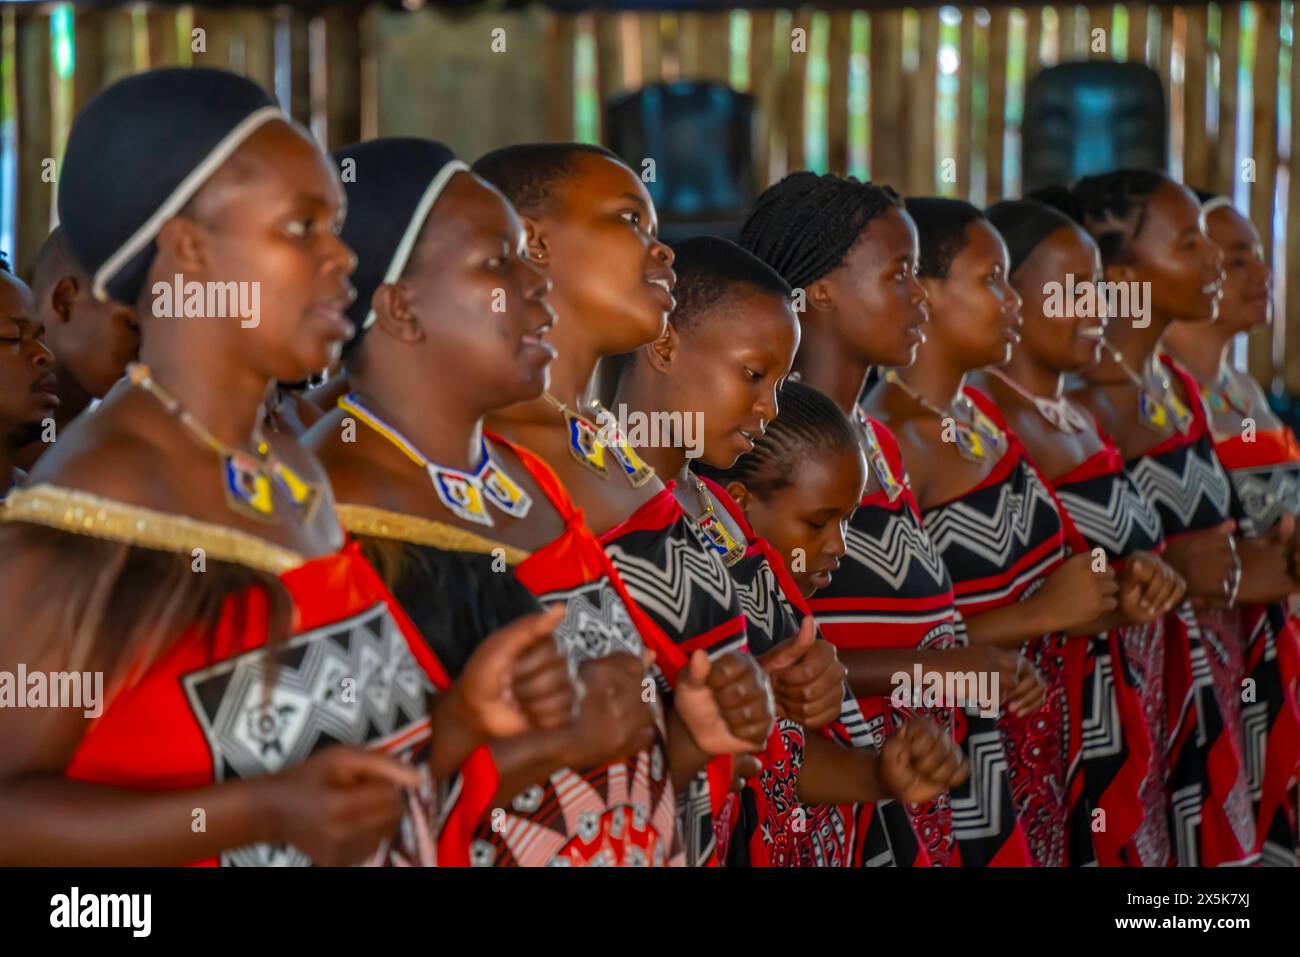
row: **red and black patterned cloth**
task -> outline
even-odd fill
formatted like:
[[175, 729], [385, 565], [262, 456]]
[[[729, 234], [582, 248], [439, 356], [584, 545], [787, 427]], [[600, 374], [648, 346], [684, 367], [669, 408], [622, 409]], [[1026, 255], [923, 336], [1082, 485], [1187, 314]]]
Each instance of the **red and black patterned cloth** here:
[[[1247, 777], [1255, 812], [1257, 845], [1263, 865], [1297, 867], [1300, 846], [1296, 779], [1300, 774], [1300, 707], [1296, 701], [1300, 685], [1300, 635], [1295, 596], [1285, 603], [1242, 605], [1237, 611], [1239, 635], [1244, 647], [1244, 676], [1252, 681], [1253, 700], [1243, 703], [1242, 710]], [[1242, 433], [1215, 437], [1215, 449], [1230, 477], [1241, 508], [1240, 525], [1245, 533], [1267, 535], [1284, 514], [1300, 517], [1300, 445], [1288, 427], [1255, 432], [1248, 441]]]

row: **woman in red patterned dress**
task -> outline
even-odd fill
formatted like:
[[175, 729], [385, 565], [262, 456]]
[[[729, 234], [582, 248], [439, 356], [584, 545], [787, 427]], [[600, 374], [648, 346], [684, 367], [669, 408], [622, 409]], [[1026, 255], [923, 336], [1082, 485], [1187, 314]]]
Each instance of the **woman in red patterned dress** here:
[[[555, 621], [536, 614], [478, 647], [454, 687], [428, 646], [403, 627], [403, 614], [355, 543], [345, 541], [321, 467], [295, 441], [265, 430], [262, 405], [274, 380], [295, 380], [330, 363], [352, 328], [346, 317], [353, 257], [336, 233], [343, 202], [338, 176], [318, 146], [256, 84], [219, 70], [169, 69], [134, 75], [107, 88], [78, 117], [69, 139], [60, 187], [60, 214], [70, 243], [93, 276], [96, 295], [134, 304], [143, 329], [141, 361], [92, 415], [73, 424], [1, 510], [2, 606], [25, 626], [0, 640], [0, 670], [93, 677], [103, 693], [75, 708], [0, 709], [0, 818], [24, 823], [0, 831], [0, 859], [7, 863], [174, 864], [431, 863], [465, 858], [468, 830], [487, 809], [491, 790], [438, 791], [414, 763], [426, 760], [440, 781], [485, 764], [490, 738], [569, 721], [564, 664], [549, 636]], [[182, 276], [194, 283], [252, 282], [266, 315], [210, 315], [161, 299]]]
[[898, 439], [925, 528], [948, 569], [971, 642], [1022, 648], [1047, 682], [1047, 703], [1030, 716], [1004, 715], [1001, 720], [1011, 788], [1035, 865], [1058, 866], [1065, 862], [1066, 812], [1064, 636], [1105, 630], [1107, 617], [1116, 607], [1116, 581], [1110, 569], [1094, 571], [1091, 555], [1071, 555], [1065, 521], [1050, 491], [1016, 439], [997, 421], [998, 411], [986, 397], [965, 385], [966, 375], [980, 368], [1004, 364], [1019, 335], [1019, 297], [1009, 283], [1006, 244], [977, 208], [953, 199], [909, 199], [906, 205], [920, 235], [919, 275], [926, 286], [931, 316], [926, 339], [911, 367], [888, 371], [867, 398], [867, 410], [889, 426]]
[[[668, 638], [675, 651], [660, 653], [655, 663], [668, 710], [681, 675], [690, 683], [707, 683], [717, 693], [734, 686], [728, 748], [735, 753], [763, 749], [774, 731], [767, 679], [745, 645], [744, 618], [733, 583], [713, 551], [687, 521], [669, 487], [639, 456], [617, 425], [592, 398], [599, 359], [629, 352], [660, 336], [673, 303], [672, 251], [658, 239], [655, 209], [642, 179], [607, 149], [579, 144], [528, 144], [496, 150], [479, 159], [472, 169], [511, 200], [527, 228], [529, 258], [543, 267], [553, 283], [548, 297], [558, 321], [548, 338], [556, 350], [547, 390], [538, 398], [495, 410], [487, 422], [494, 432], [534, 451], [554, 470], [609, 555], [635, 603]], [[688, 865], [716, 864], [713, 819], [728, 794], [733, 773], [730, 758], [714, 761], [678, 794], [681, 832]], [[704, 752], [691, 735], [675, 735], [669, 727], [670, 764], [687, 767]]]
[[1297, 866], [1297, 778], [1300, 755], [1300, 719], [1296, 695], [1300, 682], [1300, 635], [1293, 611], [1297, 566], [1296, 516], [1300, 515], [1300, 446], [1293, 432], [1275, 416], [1255, 378], [1233, 367], [1228, 354], [1235, 337], [1272, 320], [1272, 278], [1254, 225], [1224, 197], [1201, 195], [1207, 234], [1223, 255], [1224, 277], [1218, 319], [1213, 323], [1174, 322], [1161, 344], [1198, 382], [1219, 459], [1227, 470], [1241, 508], [1241, 532], [1268, 543], [1267, 550], [1285, 552], [1286, 562], [1272, 560], [1262, 569], [1252, 569], [1254, 601], [1240, 601], [1238, 631], [1244, 642], [1244, 677], [1253, 682], [1251, 700], [1242, 703], [1242, 723], [1247, 735], [1245, 754], [1252, 798], [1255, 804], [1257, 845], [1266, 866]]
[[1165, 546], [1159, 516], [1126, 473], [1118, 450], [1083, 409], [1062, 395], [1064, 375], [1097, 362], [1106, 316], [1089, 309], [1049, 315], [1048, 294], [1073, 282], [1078, 289], [1101, 280], [1100, 254], [1090, 236], [1064, 214], [1032, 199], [996, 203], [985, 213], [1009, 245], [1011, 282], [1022, 300], [1022, 336], [1006, 366], [986, 370], [971, 381], [993, 399], [1046, 478], [1082, 540], [1075, 540], [1074, 549], [1092, 551], [1121, 574], [1120, 603], [1130, 624], [1067, 646], [1067, 696], [1070, 716], [1067, 784], [1070, 820], [1069, 864], [1164, 866], [1171, 862], [1168, 822], [1168, 777], [1162, 749], [1151, 744], [1163, 740], [1163, 619], [1181, 599], [1185, 584], [1157, 554]]
[[1118, 446], [1129, 474], [1160, 516], [1166, 543], [1164, 557], [1187, 581], [1186, 599], [1165, 622], [1165, 749], [1170, 778], [1170, 829], [1175, 861], [1180, 865], [1216, 866], [1254, 861], [1256, 840], [1242, 745], [1241, 708], [1243, 649], [1226, 612], [1265, 577], [1257, 562], [1273, 560], [1265, 551], [1240, 546], [1234, 533], [1238, 514], [1229, 478], [1218, 460], [1194, 380], [1158, 350], [1160, 340], [1174, 319], [1207, 323], [1216, 317], [1221, 286], [1221, 256], [1206, 235], [1195, 195], [1160, 172], [1121, 170], [1083, 179], [1069, 190], [1051, 190], [1043, 196], [1081, 224], [1097, 241], [1107, 282], [1128, 295], [1115, 298], [1120, 311], [1108, 320], [1103, 358], [1084, 372], [1074, 394]]

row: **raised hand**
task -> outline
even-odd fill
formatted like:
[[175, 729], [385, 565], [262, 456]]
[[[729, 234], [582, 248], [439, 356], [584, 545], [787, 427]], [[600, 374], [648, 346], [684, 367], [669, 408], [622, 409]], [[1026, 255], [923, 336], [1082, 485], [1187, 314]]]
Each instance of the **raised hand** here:
[[818, 639], [814, 619], [808, 615], [803, 621], [796, 636], [781, 642], [757, 659], [771, 681], [777, 716], [790, 719], [809, 729], [818, 729], [838, 718], [843, 698], [843, 686], [847, 671], [838, 659], [834, 646], [826, 641]]
[[771, 688], [767, 678], [756, 659], [746, 653], [732, 652], [711, 661], [703, 650], [697, 650], [680, 673], [674, 693], [674, 707], [699, 749], [708, 754], [736, 754], [763, 750], [774, 725], [775, 711]]
[[566, 763], [572, 767], [591, 767], [620, 761], [651, 747], [655, 739], [657, 714], [653, 703], [643, 695], [644, 682], [652, 656], [648, 651], [642, 660], [625, 652], [618, 652], [585, 662], [579, 667], [580, 693], [579, 709], [569, 734]]
[[460, 676], [449, 691], [447, 706], [483, 739], [507, 737], [530, 730], [553, 730], [566, 726], [574, 716], [575, 690], [571, 681], [565, 656], [558, 648], [553, 632], [564, 616], [564, 605], [556, 605], [543, 611], [521, 617], [489, 635], [472, 654]]

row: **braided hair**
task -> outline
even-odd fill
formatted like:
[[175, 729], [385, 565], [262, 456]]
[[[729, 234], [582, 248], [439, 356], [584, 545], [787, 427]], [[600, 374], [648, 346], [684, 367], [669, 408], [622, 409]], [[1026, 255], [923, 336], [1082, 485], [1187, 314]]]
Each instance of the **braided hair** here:
[[841, 409], [825, 394], [796, 380], [787, 380], [778, 393], [778, 414], [763, 434], [755, 440], [754, 449], [738, 458], [729, 468], [720, 469], [697, 460], [692, 468], [723, 485], [733, 481], [740, 482], [752, 494], [761, 500], [790, 485], [801, 462], [821, 457], [828, 451], [860, 449], [859, 439], [853, 424]]
[[915, 222], [918, 234], [919, 253], [917, 277], [946, 278], [953, 260], [968, 243], [966, 229], [971, 223], [985, 219], [984, 213], [971, 204], [960, 200], [935, 197], [909, 197], [906, 201], [906, 210]]
[[892, 207], [902, 207], [902, 199], [891, 187], [832, 175], [801, 171], [789, 175], [762, 192], [742, 228], [739, 240], [740, 245], [776, 269], [793, 288], [803, 288], [837, 268], [872, 220]]
[[1173, 181], [1163, 173], [1154, 170], [1122, 169], [1106, 173], [1085, 177], [1069, 189], [1059, 186], [1051, 186], [1029, 194], [1026, 198], [1039, 200], [1060, 209], [1085, 228], [1097, 242], [1104, 265], [1129, 264], [1135, 261], [1134, 243], [1146, 222], [1148, 199], [1162, 186]]

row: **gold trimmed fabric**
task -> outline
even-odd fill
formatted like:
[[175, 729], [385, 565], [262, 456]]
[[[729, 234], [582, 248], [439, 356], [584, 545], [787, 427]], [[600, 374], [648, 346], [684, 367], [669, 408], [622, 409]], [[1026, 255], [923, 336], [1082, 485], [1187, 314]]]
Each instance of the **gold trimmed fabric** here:
[[505, 544], [443, 522], [367, 506], [338, 503], [335, 508], [340, 522], [349, 533], [396, 540], [457, 551], [465, 551], [492, 554], [498, 549], [503, 551], [506, 562], [513, 566], [519, 565], [531, 555], [529, 551]]
[[0, 504], [0, 521], [31, 523], [63, 531], [156, 550], [188, 554], [201, 547], [208, 557], [279, 575], [305, 563], [306, 559], [297, 553], [245, 532], [214, 523], [125, 503], [83, 491], [42, 483], [31, 487], [14, 489]]

